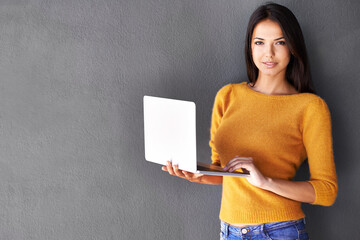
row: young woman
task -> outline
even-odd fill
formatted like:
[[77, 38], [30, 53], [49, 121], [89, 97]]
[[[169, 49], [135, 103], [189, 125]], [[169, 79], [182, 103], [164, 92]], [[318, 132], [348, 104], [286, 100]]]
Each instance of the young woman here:
[[[312, 85], [304, 41], [300, 27], [296, 18], [290, 10], [283, 6], [271, 3], [258, 7], [250, 18], [247, 30], [245, 52], [249, 83], [229, 84], [220, 89], [215, 98], [212, 116], [210, 145], [212, 149], [212, 163], [221, 166], [228, 172], [247, 170], [250, 174], [249, 178], [201, 175], [179, 170], [178, 166], [170, 164], [161, 168], [173, 175], [195, 182], [207, 184], [222, 184], [223, 188], [220, 214], [221, 224], [221, 239], [309, 239], [305, 229], [304, 213], [301, 209], [301, 202], [328, 206], [334, 203], [337, 193], [337, 181], [333, 155], [330, 112], [324, 100], [316, 95]], [[296, 171], [307, 157], [311, 176], [309, 181], [293, 181]]]

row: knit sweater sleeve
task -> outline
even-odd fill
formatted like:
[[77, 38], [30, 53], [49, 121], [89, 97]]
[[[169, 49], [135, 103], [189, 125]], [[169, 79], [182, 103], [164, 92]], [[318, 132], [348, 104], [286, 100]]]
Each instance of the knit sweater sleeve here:
[[210, 139], [209, 144], [211, 148], [211, 155], [212, 163], [220, 164], [220, 160], [218, 152], [216, 150], [214, 142], [215, 135], [217, 130], [220, 125], [223, 116], [230, 101], [230, 96], [232, 89], [232, 85], [230, 84], [223, 87], [217, 92], [214, 103], [212, 113], [212, 115], [210, 133]]
[[312, 204], [327, 206], [332, 205], [335, 201], [337, 194], [337, 180], [334, 159], [332, 141], [332, 132], [330, 111], [324, 100], [319, 97], [316, 99], [311, 101], [304, 112], [303, 125], [303, 141], [307, 154], [310, 173], [310, 178], [309, 182], [314, 187], [316, 196], [315, 200]]

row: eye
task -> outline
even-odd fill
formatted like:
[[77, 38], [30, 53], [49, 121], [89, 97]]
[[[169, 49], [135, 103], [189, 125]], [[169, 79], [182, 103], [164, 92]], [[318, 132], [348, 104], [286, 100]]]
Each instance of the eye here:
[[257, 45], [262, 45], [264, 43], [260, 41], [255, 41], [254, 44]]
[[275, 43], [278, 45], [285, 45], [286, 44], [285, 41], [280, 41]]

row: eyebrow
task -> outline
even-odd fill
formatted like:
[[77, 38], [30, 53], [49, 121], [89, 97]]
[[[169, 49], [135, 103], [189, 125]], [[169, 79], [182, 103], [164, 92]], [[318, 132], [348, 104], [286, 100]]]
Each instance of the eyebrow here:
[[[282, 37], [274, 39], [274, 41], [276, 41], [284, 38], [285, 37]], [[256, 37], [253, 39], [265, 40], [265, 39], [257, 37]]]

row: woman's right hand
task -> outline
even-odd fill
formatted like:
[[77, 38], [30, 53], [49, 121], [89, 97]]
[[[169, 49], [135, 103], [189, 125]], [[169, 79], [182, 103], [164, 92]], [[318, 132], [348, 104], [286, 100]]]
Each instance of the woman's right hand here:
[[167, 161], [167, 165], [166, 166], [162, 166], [162, 170], [165, 171], [166, 171], [171, 175], [179, 177], [187, 180], [191, 182], [201, 183], [201, 180], [203, 176], [203, 174], [192, 173], [190, 172], [178, 169], [178, 165], [171, 165], [173, 164], [169, 161]]

